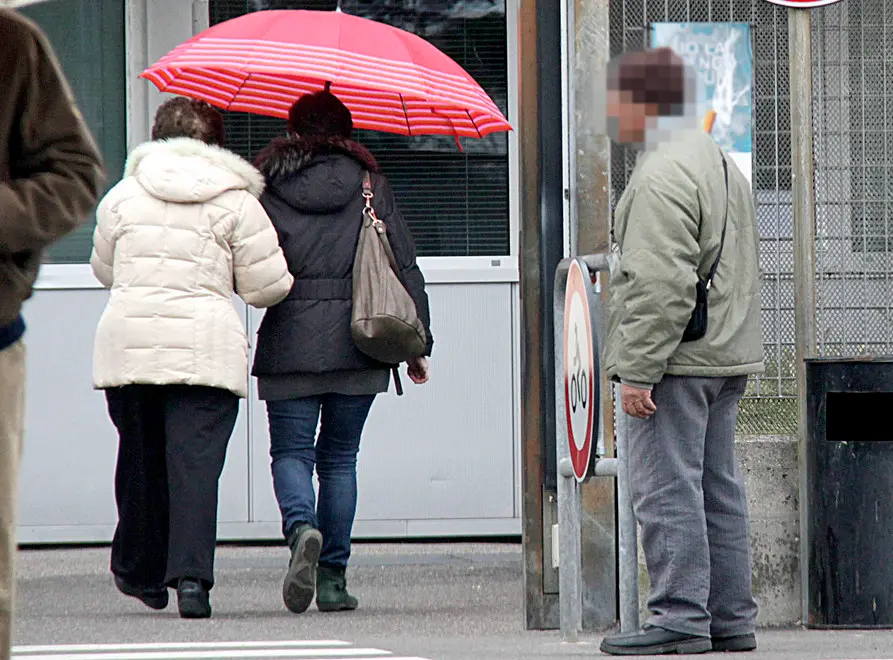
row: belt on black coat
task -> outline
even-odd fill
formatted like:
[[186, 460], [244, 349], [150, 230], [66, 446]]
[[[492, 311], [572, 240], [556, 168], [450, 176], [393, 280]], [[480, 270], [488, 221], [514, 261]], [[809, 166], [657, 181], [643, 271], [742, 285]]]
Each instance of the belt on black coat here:
[[296, 279], [292, 288], [286, 300], [352, 300], [353, 293], [352, 278], [344, 278], [342, 279]]

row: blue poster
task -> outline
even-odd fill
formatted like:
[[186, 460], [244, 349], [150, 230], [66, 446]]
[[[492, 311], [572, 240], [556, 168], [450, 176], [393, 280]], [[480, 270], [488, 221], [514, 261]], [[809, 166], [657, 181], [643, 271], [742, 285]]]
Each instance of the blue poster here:
[[[683, 58], [697, 75], [698, 87], [697, 109], [699, 118], [721, 147], [733, 154], [737, 153], [749, 159], [752, 151], [753, 85], [753, 58], [750, 26], [745, 23], [656, 23], [652, 24], [651, 47], [670, 47]], [[750, 175], [748, 167], [744, 174]]]

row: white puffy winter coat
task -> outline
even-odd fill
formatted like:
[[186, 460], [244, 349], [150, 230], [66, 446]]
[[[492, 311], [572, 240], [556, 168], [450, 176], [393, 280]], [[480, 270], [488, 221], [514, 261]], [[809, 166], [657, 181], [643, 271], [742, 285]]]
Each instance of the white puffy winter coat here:
[[249, 305], [268, 308], [286, 297], [293, 283], [275, 231], [258, 198], [264, 187], [263, 178], [249, 163], [233, 153], [192, 139], [179, 138], [143, 144], [132, 153], [125, 167], [124, 178], [105, 196], [98, 208], [91, 265], [97, 278], [112, 291], [96, 332], [94, 356], [94, 386], [99, 389], [134, 384], [186, 384], [223, 388], [245, 398], [248, 384], [248, 343], [244, 322], [235, 309], [232, 298], [234, 290]]

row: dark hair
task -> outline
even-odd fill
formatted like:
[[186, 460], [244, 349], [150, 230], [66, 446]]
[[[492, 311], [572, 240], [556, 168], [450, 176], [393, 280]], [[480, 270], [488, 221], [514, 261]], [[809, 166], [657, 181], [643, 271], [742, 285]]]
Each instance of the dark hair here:
[[350, 139], [353, 129], [352, 117], [348, 108], [334, 95], [327, 91], [322, 91], [302, 96], [291, 107], [288, 119], [288, 128], [290, 132], [305, 138], [327, 138], [336, 137], [344, 139]]
[[683, 114], [687, 89], [686, 66], [684, 60], [671, 49], [664, 47], [630, 52], [620, 55], [609, 64], [608, 79], [608, 89], [629, 93], [635, 103], [656, 105], [661, 116], [674, 116]]
[[182, 137], [197, 139], [206, 143], [221, 146], [224, 142], [224, 123], [221, 113], [204, 101], [183, 97], [175, 97], [163, 103], [157, 110], [152, 131], [152, 140], [159, 140]]

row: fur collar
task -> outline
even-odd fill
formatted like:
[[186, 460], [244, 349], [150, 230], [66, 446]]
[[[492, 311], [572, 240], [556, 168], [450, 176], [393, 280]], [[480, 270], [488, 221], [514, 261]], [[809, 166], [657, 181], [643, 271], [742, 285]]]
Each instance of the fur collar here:
[[247, 161], [229, 150], [194, 139], [182, 137], [146, 142], [137, 147], [129, 156], [125, 165], [124, 172], [125, 177], [135, 175], [144, 159], [150, 155], [159, 154], [167, 154], [187, 157], [192, 156], [203, 157], [215, 165], [231, 172], [245, 181], [245, 189], [254, 197], [260, 197], [265, 187], [263, 175]]
[[301, 171], [316, 157], [328, 154], [341, 154], [352, 158], [367, 170], [373, 173], [381, 171], [376, 160], [368, 149], [354, 141], [337, 138], [330, 138], [326, 140], [305, 139], [295, 135], [275, 139], [263, 150], [258, 155], [255, 161], [256, 166], [269, 182]]

